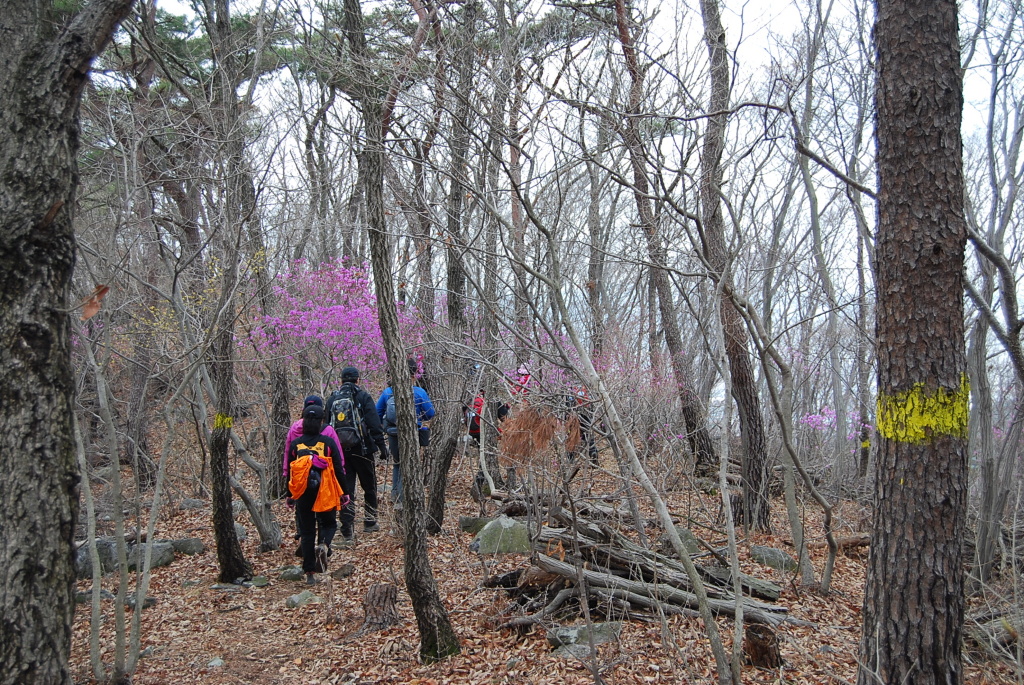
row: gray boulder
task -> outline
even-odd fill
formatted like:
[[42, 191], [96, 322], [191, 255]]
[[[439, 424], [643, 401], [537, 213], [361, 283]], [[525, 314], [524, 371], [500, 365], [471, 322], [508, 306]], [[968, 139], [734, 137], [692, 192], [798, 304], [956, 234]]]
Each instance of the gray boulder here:
[[[151, 608], [157, 604], [157, 599], [153, 597], [147, 596], [143, 599], [142, 606], [143, 609]], [[126, 605], [130, 608], [134, 609], [137, 601], [135, 593], [129, 593], [126, 599]]]
[[301, 568], [294, 566], [283, 568], [280, 576], [282, 580], [297, 581], [305, 579], [305, 575]]
[[236, 522], [234, 524], [236, 535], [239, 541], [245, 541], [247, 538], [247, 533], [246, 528], [242, 525]]
[[531, 549], [530, 535], [527, 526], [523, 523], [502, 515], [484, 526], [476, 536], [470, 545], [470, 549], [481, 554], [522, 553], [529, 553]]
[[184, 539], [174, 540], [170, 541], [173, 546], [175, 552], [186, 555], [193, 555], [205, 553], [205, 545], [201, 539], [197, 538], [186, 538]]
[[482, 528], [495, 519], [492, 517], [481, 517], [459, 516], [459, 525], [461, 530], [467, 533], [475, 534], [479, 533]]
[[182, 500], [179, 506], [179, 509], [184, 510], [201, 510], [207, 508], [207, 503], [203, 500], [188, 498]]
[[[151, 568], [156, 568], [169, 565], [174, 561], [175, 555], [175, 551], [173, 543], [169, 541], [154, 541], [152, 545]], [[141, 569], [144, 563], [145, 544], [131, 545], [128, 550], [128, 569], [131, 570]]]
[[750, 549], [751, 557], [757, 562], [778, 570], [788, 572], [796, 570], [799, 567], [797, 561], [785, 551], [775, 548], [757, 545], [752, 545]]
[[[76, 591], [75, 596], [75, 600], [76, 604], [90, 604], [92, 600], [92, 592], [91, 591]], [[112, 600], [116, 598], [111, 592], [105, 589], [101, 589], [99, 593], [101, 600]]]
[[595, 645], [616, 641], [621, 634], [623, 626], [621, 620], [601, 623], [594, 623], [589, 629], [587, 625], [554, 628], [547, 631], [547, 640], [557, 655], [568, 657], [583, 658], [589, 654], [589, 648], [591, 636]]
[[289, 608], [296, 608], [304, 606], [311, 603], [320, 603], [323, 601], [309, 590], [305, 590], [302, 592], [288, 597], [286, 601], [286, 606]]
[[[676, 525], [675, 528], [683, 544], [684, 548], [688, 554], [696, 554], [705, 550], [691, 530], [684, 526]], [[659, 548], [664, 554], [675, 557], [675, 551], [666, 533], [659, 540]]]
[[[118, 565], [117, 556], [117, 547], [115, 537], [96, 538], [96, 545], [101, 567], [101, 575], [105, 574], [117, 569]], [[76, 552], [75, 564], [77, 579], [87, 579], [92, 577], [92, 564], [89, 544], [83, 544]]]
[[355, 566], [349, 562], [341, 565], [338, 569], [330, 573], [331, 577], [337, 580], [341, 580], [355, 574]]

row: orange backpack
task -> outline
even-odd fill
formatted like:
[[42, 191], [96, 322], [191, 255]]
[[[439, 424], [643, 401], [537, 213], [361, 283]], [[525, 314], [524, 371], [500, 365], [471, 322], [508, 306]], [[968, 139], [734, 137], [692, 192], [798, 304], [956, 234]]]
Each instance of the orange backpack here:
[[[313, 508], [313, 512], [322, 512], [340, 509], [340, 500], [343, 493], [335, 474], [332, 460], [326, 456], [327, 446], [322, 440], [310, 440], [308, 444], [304, 442], [296, 445], [297, 457], [289, 465], [289, 491], [294, 499], [298, 499], [308, 492], [317, 492]], [[321, 468], [318, 463], [326, 464]]]

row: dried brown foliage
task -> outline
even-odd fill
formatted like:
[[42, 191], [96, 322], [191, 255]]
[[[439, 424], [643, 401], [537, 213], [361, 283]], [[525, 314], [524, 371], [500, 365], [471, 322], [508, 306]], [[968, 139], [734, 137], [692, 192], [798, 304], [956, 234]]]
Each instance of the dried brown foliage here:
[[[333, 602], [286, 609], [285, 599], [306, 589], [302, 582], [283, 581], [278, 568], [295, 563], [293, 543], [271, 553], [259, 553], [257, 536], [245, 513], [237, 518], [251, 534], [242, 545], [256, 572], [271, 579], [268, 587], [213, 590], [218, 571], [209, 511], [181, 511], [171, 502], [161, 516], [156, 538], [201, 537], [209, 547], [203, 555], [177, 558], [170, 566], [154, 570], [150, 594], [158, 603], [143, 613], [143, 648], [152, 648], [132, 680], [137, 685], [162, 685], [167, 683], [327, 685], [386, 683], [501, 685], [526, 683], [581, 684], [594, 682], [585, 663], [553, 655], [541, 626], [522, 632], [496, 628], [509, 618], [510, 599], [505, 589], [483, 587], [483, 579], [530, 566], [527, 557], [481, 558], [467, 549], [472, 537], [451, 528], [429, 539], [429, 551], [441, 595], [464, 647], [461, 655], [426, 666], [416, 661], [419, 639], [410, 601], [402, 582], [403, 549], [393, 531], [392, 511], [382, 510], [380, 533], [358, 534], [355, 547], [333, 551], [331, 570], [353, 564], [354, 574], [333, 581]], [[745, 666], [741, 680], [746, 684], [816, 685], [855, 680], [865, 560], [841, 556], [836, 561], [833, 595], [825, 597], [796, 585], [792, 576], [753, 563], [746, 545], [761, 544], [786, 548], [784, 536], [753, 535], [742, 543], [740, 555], [742, 571], [777, 582], [784, 588], [780, 601], [793, 617], [811, 625], [784, 624], [777, 629], [783, 667], [769, 671]], [[596, 659], [605, 682], [617, 684], [647, 683], [714, 684], [713, 661], [700, 620], [684, 616], [666, 616], [664, 622], [626, 622], [619, 642], [599, 646]], [[401, 623], [385, 630], [357, 635], [364, 621], [363, 602], [369, 588], [378, 583], [398, 584], [397, 610]], [[670, 509], [681, 518], [689, 516], [712, 527], [717, 497], [688, 490], [668, 494]], [[455, 465], [449, 490], [452, 519], [479, 514], [468, 493], [475, 470], [470, 459]], [[72, 661], [77, 683], [91, 683], [88, 661], [89, 606], [80, 604], [75, 615]], [[1002, 662], [978, 660], [967, 666], [965, 682], [991, 685], [1016, 682], [1011, 668]], [[588, 470], [587, 484], [597, 496], [622, 492], [610, 453], [602, 453], [603, 470]], [[844, 533], [862, 530], [863, 508], [846, 502], [836, 508], [837, 527]], [[105, 646], [112, 647], [112, 602], [103, 600]], [[276, 512], [288, 538], [292, 530], [292, 516], [282, 503]], [[781, 502], [773, 502], [774, 529], [785, 531], [785, 515]], [[699, 526], [696, 533], [716, 547], [723, 539]], [[812, 537], [821, 524], [808, 509], [807, 529]], [[728, 640], [733, 635], [730, 621], [720, 619], [721, 634]], [[814, 549], [811, 558], [820, 572], [825, 551]], [[104, 577], [103, 588], [115, 590], [116, 573]], [[208, 666], [216, 656], [226, 661], [222, 667]], [[654, 540], [660, 532], [649, 525], [647, 533]], [[387, 473], [382, 465], [377, 472], [382, 484]], [[327, 600], [323, 585], [312, 589]], [[90, 581], [81, 581], [78, 590], [88, 590]]]
[[500, 446], [500, 454], [503, 466], [519, 467], [524, 466], [543, 467], [545, 459], [549, 461], [557, 447], [556, 441], [562, 443], [566, 452], [573, 453], [580, 444], [580, 427], [578, 418], [572, 412], [566, 417], [561, 417], [551, 410], [530, 405], [522, 405], [512, 411], [510, 417], [503, 422]]

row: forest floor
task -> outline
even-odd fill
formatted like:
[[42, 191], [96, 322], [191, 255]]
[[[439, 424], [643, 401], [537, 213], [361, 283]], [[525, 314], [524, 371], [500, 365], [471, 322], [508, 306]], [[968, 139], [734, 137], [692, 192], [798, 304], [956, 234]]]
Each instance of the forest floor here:
[[[242, 546], [256, 573], [270, 579], [269, 585], [228, 591], [213, 589], [218, 571], [210, 511], [178, 509], [172, 496], [158, 524], [157, 539], [199, 537], [207, 546], [205, 554], [178, 557], [171, 565], [153, 570], [149, 595], [158, 602], [142, 614], [142, 648], [148, 650], [134, 677], [134, 683], [278, 683], [319, 685], [344, 683], [479, 684], [531, 683], [591, 683], [595, 667], [605, 683], [714, 683], [714, 661], [700, 620], [677, 615], [655, 622], [626, 622], [619, 641], [597, 647], [596, 662], [554, 656], [541, 626], [522, 632], [498, 629], [509, 602], [505, 590], [482, 588], [485, 576], [529, 565], [527, 555], [482, 558], [467, 548], [473, 537], [458, 530], [458, 516], [479, 516], [479, 506], [470, 499], [471, 461], [464, 457], [453, 466], [444, 531], [429, 539], [429, 552], [440, 593], [463, 646], [460, 654], [433, 665], [419, 663], [417, 626], [403, 580], [403, 549], [393, 527], [390, 507], [382, 503], [381, 532], [362, 535], [359, 525], [355, 547], [333, 551], [331, 570], [352, 563], [355, 573], [341, 580], [326, 580], [312, 589], [325, 602], [287, 609], [285, 599], [306, 589], [304, 582], [281, 580], [279, 569], [300, 562], [294, 555], [292, 514], [280, 503], [274, 505], [288, 542], [280, 550], [260, 554], [258, 538], [246, 512], [236, 519], [250, 531]], [[838, 556], [830, 596], [801, 589], [790, 575], [760, 565], [749, 559], [749, 546], [756, 543], [793, 551], [784, 535], [755, 535], [740, 541], [740, 559], [744, 572], [782, 585], [781, 603], [800, 624], [782, 624], [777, 630], [785, 666], [772, 671], [744, 667], [742, 683], [816, 684], [855, 681], [866, 556]], [[356, 636], [364, 617], [362, 601], [370, 585], [384, 582], [397, 584], [400, 624], [385, 631]], [[89, 651], [90, 606], [85, 603], [76, 607], [72, 664], [77, 682], [91, 682]], [[1020, 682], [1012, 666], [968, 653], [965, 682], [977, 685]], [[673, 514], [680, 518], [705, 516], [714, 525], [716, 498], [682, 489], [668, 496]], [[838, 508], [837, 529], [842, 534], [864, 531], [870, 519], [864, 508], [851, 503]], [[610, 470], [581, 473], [593, 497], [622, 491], [618, 480]], [[113, 640], [112, 601], [103, 601], [103, 657], [109, 664]], [[774, 502], [775, 531], [788, 531], [781, 501]], [[733, 622], [722, 618], [718, 626], [727, 648], [731, 649]], [[720, 533], [695, 529], [697, 534], [716, 547], [725, 543]], [[807, 508], [808, 535], [817, 536], [816, 516]], [[813, 550], [813, 561], [820, 576], [825, 550]], [[102, 585], [114, 592], [117, 574], [107, 574]], [[660, 533], [655, 523], [646, 532], [654, 540]], [[578, 616], [561, 619], [564, 624], [583, 623]], [[87, 591], [92, 583], [82, 580], [77, 589]], [[385, 482], [385, 467], [378, 466], [379, 480]]]

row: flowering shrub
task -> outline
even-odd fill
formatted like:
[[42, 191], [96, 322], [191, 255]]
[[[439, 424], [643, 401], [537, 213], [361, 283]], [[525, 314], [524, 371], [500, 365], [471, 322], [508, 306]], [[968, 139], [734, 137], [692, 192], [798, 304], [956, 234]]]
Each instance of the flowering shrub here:
[[[279, 355], [308, 364], [323, 379], [338, 373], [343, 366], [359, 367], [362, 377], [385, 374], [386, 360], [378, 319], [377, 304], [368, 264], [348, 266], [340, 260], [312, 267], [300, 259], [287, 271], [278, 276], [273, 287], [280, 311], [257, 320], [245, 342], [264, 355]], [[422, 328], [414, 315], [400, 304], [399, 321], [404, 340], [411, 346], [421, 342]]]

